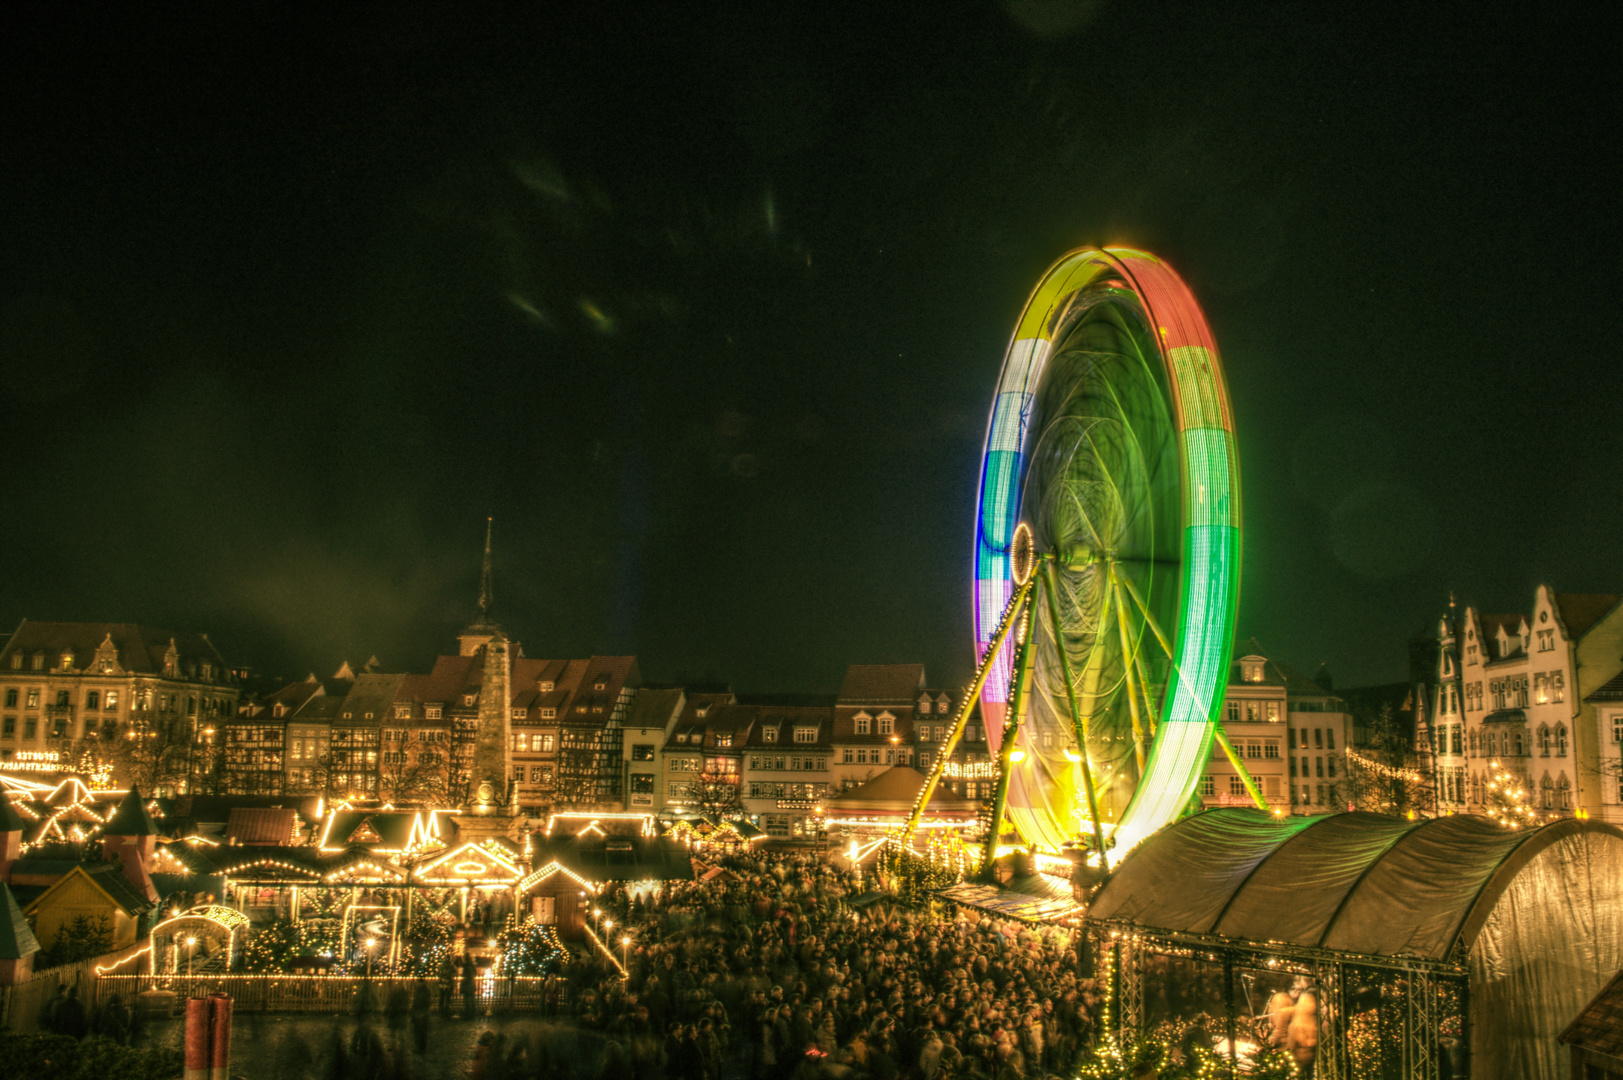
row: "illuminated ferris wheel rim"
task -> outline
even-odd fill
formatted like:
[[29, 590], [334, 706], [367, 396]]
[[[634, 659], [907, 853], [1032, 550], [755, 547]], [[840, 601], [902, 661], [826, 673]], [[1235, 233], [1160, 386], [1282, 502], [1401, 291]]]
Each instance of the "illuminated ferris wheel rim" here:
[[[1112, 828], [1118, 850], [1124, 850], [1180, 815], [1191, 800], [1210, 751], [1226, 677], [1238, 591], [1240, 539], [1240, 501], [1234, 427], [1216, 342], [1192, 293], [1171, 267], [1149, 253], [1125, 248], [1081, 248], [1066, 254], [1044, 274], [1025, 305], [1005, 356], [988, 424], [979, 488], [974, 547], [974, 622], [978, 658], [984, 658], [1002, 615], [1021, 580], [1009, 563], [1019, 526], [1035, 400], [1044, 370], [1067, 330], [1063, 318], [1081, 296], [1108, 291], [1113, 300], [1137, 307], [1164, 371], [1179, 464], [1182, 556], [1171, 656], [1173, 676], [1162, 701], [1149, 753], [1128, 805]], [[1012, 649], [995, 656], [981, 698], [989, 732], [1000, 729], [1010, 684]]]

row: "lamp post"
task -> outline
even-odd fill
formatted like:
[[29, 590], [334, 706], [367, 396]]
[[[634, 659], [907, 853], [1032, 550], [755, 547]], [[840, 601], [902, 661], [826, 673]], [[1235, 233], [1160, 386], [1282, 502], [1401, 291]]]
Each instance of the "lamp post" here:
[[622, 936], [623, 961], [624, 977], [629, 981], [629, 948], [630, 936], [628, 934]]
[[185, 940], [188, 946], [188, 977], [192, 976], [193, 958], [195, 951], [196, 937], [189, 937]]

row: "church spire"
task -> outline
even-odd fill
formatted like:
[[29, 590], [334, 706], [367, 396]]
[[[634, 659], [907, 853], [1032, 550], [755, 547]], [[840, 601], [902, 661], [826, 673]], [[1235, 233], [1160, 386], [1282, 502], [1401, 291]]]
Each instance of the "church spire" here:
[[460, 655], [471, 656], [493, 639], [501, 635], [500, 626], [491, 618], [493, 603], [493, 579], [491, 561], [491, 538], [493, 518], [488, 517], [480, 581], [480, 590], [474, 620], [458, 635]]
[[488, 624], [493, 603], [493, 582], [491, 562], [491, 538], [493, 518], [488, 516], [481, 574], [480, 591], [477, 608], [476, 624]]

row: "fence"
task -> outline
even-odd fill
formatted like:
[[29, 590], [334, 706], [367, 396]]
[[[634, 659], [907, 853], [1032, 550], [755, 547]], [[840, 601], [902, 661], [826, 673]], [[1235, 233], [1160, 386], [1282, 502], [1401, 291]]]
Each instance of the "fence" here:
[[[103, 998], [116, 991], [128, 1002], [145, 992], [149, 996], [139, 999], [149, 1008], [166, 1008], [170, 1015], [180, 1015], [187, 998], [221, 992], [232, 995], [236, 1012], [372, 1013], [384, 1011], [393, 992], [403, 989], [408, 1003], [419, 984], [426, 983], [436, 1008], [442, 1007], [441, 990], [435, 979], [322, 975], [197, 975], [102, 975], [95, 979]], [[526, 1012], [551, 1015], [567, 1010], [571, 1004], [566, 982], [558, 977], [532, 976], [484, 977], [477, 979], [471, 1007], [476, 1014]], [[450, 996], [449, 1008], [457, 1013], [467, 1008], [459, 981]]]
[[9, 986], [0, 986], [0, 1028], [16, 1031], [36, 1031], [40, 1011], [56, 994], [58, 987], [77, 987], [79, 1001], [84, 1005], [87, 1015], [93, 1012], [109, 991], [95, 972], [97, 966], [108, 966], [131, 955], [131, 950], [125, 950], [40, 971], [27, 981]]

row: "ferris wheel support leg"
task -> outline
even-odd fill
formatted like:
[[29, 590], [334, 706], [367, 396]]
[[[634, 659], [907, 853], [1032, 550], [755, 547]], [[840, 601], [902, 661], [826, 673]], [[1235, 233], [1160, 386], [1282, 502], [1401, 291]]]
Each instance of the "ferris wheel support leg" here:
[[1229, 740], [1221, 724], [1213, 724], [1214, 735], [1241, 779], [1243, 785], [1257, 807], [1265, 811], [1270, 809], [1265, 799], [1259, 792], [1253, 779], [1244, 765], [1243, 761]]
[[946, 741], [941, 744], [925, 783], [920, 790], [903, 834], [904, 841], [909, 847], [920, 820], [971, 715], [992, 669], [994, 662], [1018, 622], [1017, 615], [1028, 597], [1034, 581], [1029, 578], [1011, 597], [1004, 610], [998, 627], [980, 663], [973, 681], [961, 702]]
[[[1061, 637], [1062, 630], [1057, 603], [1056, 574], [1053, 561], [1047, 560], [1044, 567], [1047, 604], [1055, 636], [1056, 650], [1060, 659], [1070, 713], [1077, 743], [1086, 798], [1100, 860], [1100, 870], [1108, 870], [1108, 863], [1099, 812], [1095, 786], [1088, 754], [1088, 724], [1081, 714], [1076, 700], [1074, 679], [1067, 650]], [[1135, 732], [1137, 727], [1136, 705], [1134, 710]]]
[[1113, 592], [1117, 614], [1117, 627], [1122, 649], [1123, 665], [1123, 676], [1129, 708], [1136, 760], [1140, 777], [1145, 770], [1144, 732], [1140, 714], [1135, 676], [1135, 657], [1128, 634], [1125, 607], [1118, 592]]
[[[1035, 658], [1035, 620], [1028, 617], [1027, 632], [1019, 647], [1013, 689], [1010, 697], [1009, 716], [1004, 728], [999, 753], [1000, 767], [989, 828], [983, 855], [983, 872], [990, 874], [994, 865], [1006, 808], [1010, 773], [1019, 733], [1028, 705]], [[1038, 576], [1034, 573], [1028, 580], [1028, 585], [1035, 583]], [[1029, 610], [1034, 615], [1035, 604]]]

